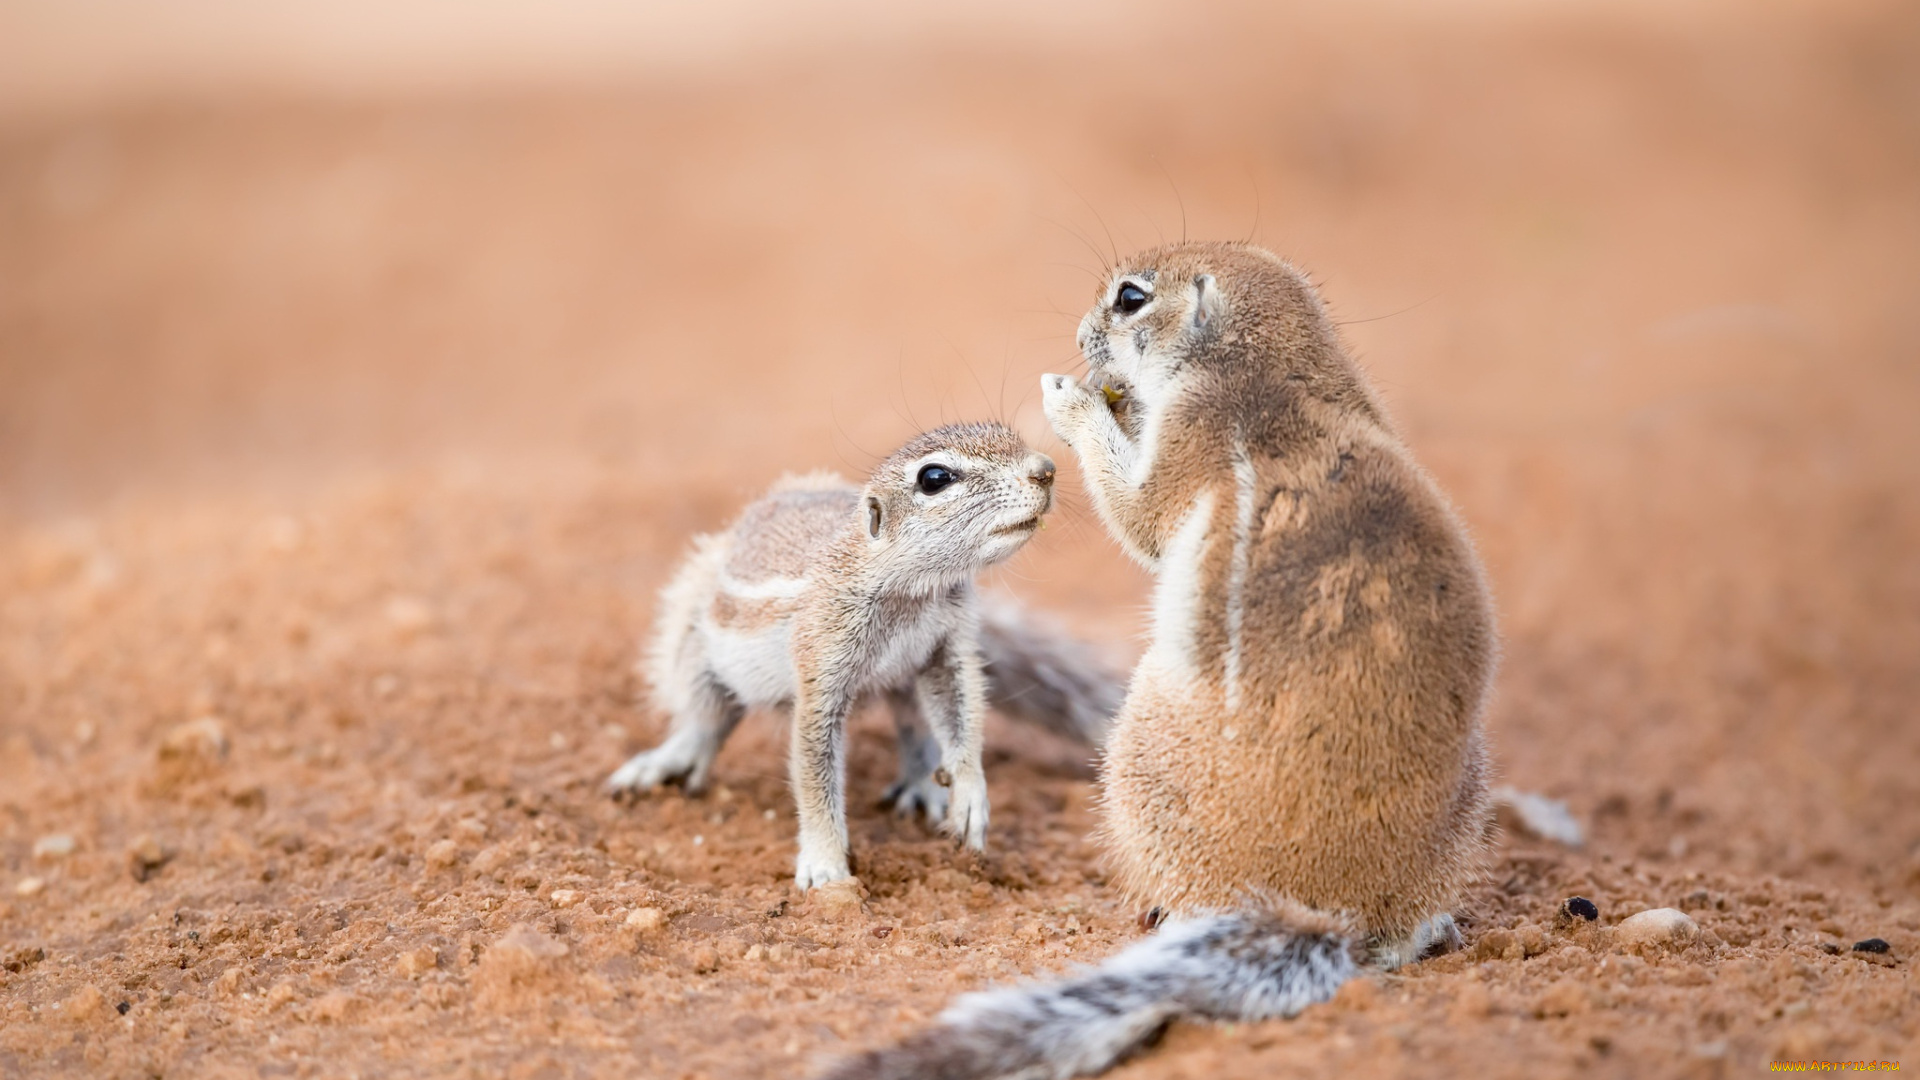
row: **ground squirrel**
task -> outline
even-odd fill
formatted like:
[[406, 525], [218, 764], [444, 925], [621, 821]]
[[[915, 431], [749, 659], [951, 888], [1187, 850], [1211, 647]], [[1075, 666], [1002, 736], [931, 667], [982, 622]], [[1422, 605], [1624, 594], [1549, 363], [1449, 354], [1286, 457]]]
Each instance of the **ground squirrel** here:
[[1273, 255], [1248, 245], [1183, 243], [1146, 252], [1112, 271], [1078, 332], [1089, 378], [1043, 377], [1045, 414], [1080, 459], [1095, 507], [1126, 550], [1155, 574], [1150, 642], [1105, 744], [1101, 838], [1124, 891], [1166, 914], [1165, 926], [1096, 969], [1061, 983], [972, 995], [906, 1042], [842, 1062], [833, 1077], [1067, 1077], [1105, 1070], [1180, 1015], [1229, 1020], [1295, 1015], [1367, 966], [1393, 967], [1458, 941], [1450, 915], [1475, 877], [1488, 829], [1487, 759], [1480, 721], [1496, 659], [1493, 614], [1476, 555], [1447, 502], [1392, 430], [1306, 277]]
[[[1054, 464], [998, 422], [948, 425], [914, 438], [879, 464], [863, 488], [828, 473], [785, 478], [721, 533], [702, 537], [662, 594], [647, 665], [656, 698], [673, 716], [664, 743], [627, 761], [607, 782], [615, 793], [642, 791], [670, 782], [700, 790], [724, 741], [750, 706], [785, 706], [793, 718], [790, 764], [800, 830], [795, 882], [803, 889], [851, 877], [844, 807], [843, 727], [848, 712], [864, 697], [883, 693], [893, 706], [901, 737], [901, 772], [888, 797], [901, 811], [922, 810], [975, 850], [984, 847], [989, 805], [981, 763], [982, 722], [989, 699], [974, 582], [977, 572], [1012, 555], [1035, 533], [1052, 503]], [[1093, 740], [1116, 695], [1070, 641], [1054, 652], [1002, 616], [987, 621], [1000, 700], [1053, 711], [1045, 720]]]

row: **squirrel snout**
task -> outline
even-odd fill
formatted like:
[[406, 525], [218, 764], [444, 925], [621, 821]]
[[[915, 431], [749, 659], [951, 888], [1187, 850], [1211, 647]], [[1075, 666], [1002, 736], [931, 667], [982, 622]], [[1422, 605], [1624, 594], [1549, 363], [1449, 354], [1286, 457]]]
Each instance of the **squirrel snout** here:
[[1050, 488], [1054, 481], [1056, 473], [1055, 464], [1050, 457], [1043, 454], [1036, 453], [1029, 460], [1029, 476], [1038, 484], [1044, 488]]

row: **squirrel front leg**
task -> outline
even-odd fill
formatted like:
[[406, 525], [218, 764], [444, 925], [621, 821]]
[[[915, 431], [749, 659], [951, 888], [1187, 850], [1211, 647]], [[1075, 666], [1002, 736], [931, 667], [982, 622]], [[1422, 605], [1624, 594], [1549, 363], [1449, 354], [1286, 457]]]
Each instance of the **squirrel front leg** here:
[[799, 823], [799, 846], [794, 879], [802, 891], [851, 877], [844, 793], [844, 722], [850, 703], [847, 695], [822, 677], [802, 677], [793, 704], [793, 728], [790, 749], [790, 772]]
[[974, 629], [971, 623], [952, 634], [935, 652], [916, 681], [921, 707], [942, 749], [942, 767], [951, 786], [945, 826], [947, 832], [976, 851], [984, 850], [989, 813], [989, 802], [982, 761], [985, 702], [985, 680]]
[[1140, 516], [1134, 509], [1141, 496], [1146, 449], [1128, 435], [1114, 416], [1103, 391], [1066, 375], [1048, 374], [1042, 377], [1043, 409], [1057, 436], [1073, 448], [1081, 463], [1088, 490], [1101, 517], [1132, 554], [1150, 564], [1154, 554], [1141, 547], [1130, 524]]

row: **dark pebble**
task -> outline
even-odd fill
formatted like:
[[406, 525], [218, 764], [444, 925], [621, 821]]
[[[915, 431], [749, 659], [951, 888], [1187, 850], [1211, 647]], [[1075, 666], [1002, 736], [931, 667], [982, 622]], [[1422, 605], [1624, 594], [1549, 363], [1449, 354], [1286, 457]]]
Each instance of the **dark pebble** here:
[[123, 1016], [129, 1012], [131, 1007], [130, 1002], [122, 1001], [116, 1005], [116, 1009], [119, 1014]]
[[1836, 943], [1823, 941], [1818, 946], [1821, 951], [1829, 955], [1837, 955], [1842, 951]]
[[1584, 897], [1575, 896], [1563, 901], [1559, 909], [1560, 917], [1565, 921], [1583, 920], [1590, 922], [1597, 920], [1599, 913], [1597, 906], [1590, 900]]
[[1879, 938], [1871, 938], [1854, 943], [1852, 947], [1853, 951], [1876, 954], [1886, 954], [1890, 952], [1890, 946], [1888, 942]]

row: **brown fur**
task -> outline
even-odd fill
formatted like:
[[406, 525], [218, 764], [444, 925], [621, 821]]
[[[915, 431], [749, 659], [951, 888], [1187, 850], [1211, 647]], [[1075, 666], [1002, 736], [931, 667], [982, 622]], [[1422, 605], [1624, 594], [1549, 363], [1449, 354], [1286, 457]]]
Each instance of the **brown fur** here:
[[[1123, 545], [1163, 575], [1186, 572], [1194, 580], [1181, 671], [1144, 663], [1110, 735], [1103, 772], [1104, 840], [1122, 886], [1138, 901], [1179, 913], [1233, 906], [1250, 890], [1268, 890], [1319, 909], [1347, 914], [1376, 942], [1408, 937], [1425, 918], [1453, 910], [1477, 874], [1488, 812], [1486, 753], [1479, 720], [1496, 659], [1493, 615], [1479, 565], [1460, 522], [1391, 428], [1305, 277], [1270, 253], [1242, 244], [1186, 244], [1151, 250], [1127, 261], [1112, 277], [1152, 283], [1153, 301], [1130, 319], [1111, 308], [1113, 285], [1081, 327], [1093, 383], [1119, 388], [1125, 416], [1100, 427], [1107, 401], [1092, 387], [1049, 388], [1049, 417], [1080, 454], [1096, 504]], [[1140, 440], [1157, 433], [1148, 470], [1131, 480], [1103, 464], [1102, 430]], [[1204, 537], [1188, 570], [1161, 564], [1195, 505], [1208, 506]], [[1157, 401], [1137, 365], [1156, 365], [1167, 380]], [[1244, 535], [1242, 565], [1234, 629], [1236, 537]]]

